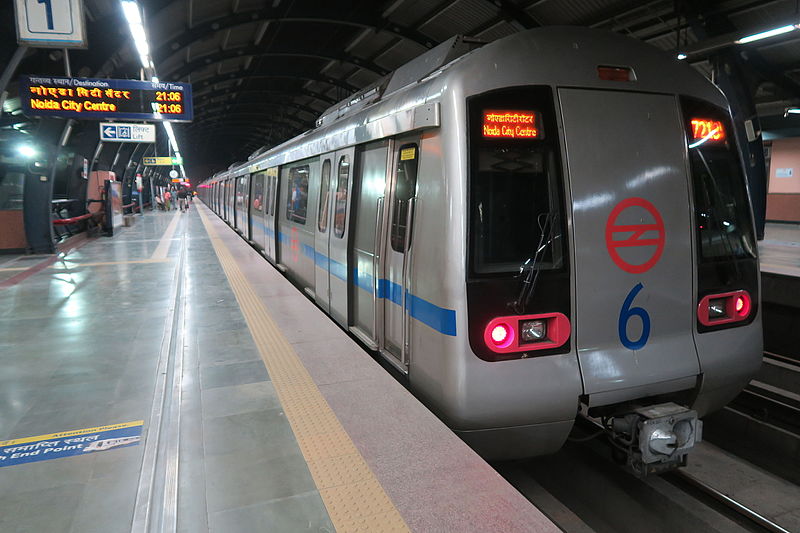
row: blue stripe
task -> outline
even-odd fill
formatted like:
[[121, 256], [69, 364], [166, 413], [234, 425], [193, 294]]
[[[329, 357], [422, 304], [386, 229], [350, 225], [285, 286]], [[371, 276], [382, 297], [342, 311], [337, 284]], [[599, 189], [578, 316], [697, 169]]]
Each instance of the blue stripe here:
[[[456, 336], [456, 311], [440, 307], [420, 297], [406, 291], [406, 304], [409, 315], [420, 322], [445, 335]], [[340, 280], [347, 281], [347, 269], [345, 264], [331, 259], [324, 254], [315, 250], [312, 246], [303, 243], [302, 247], [303, 255], [313, 260], [315, 264]], [[402, 286], [388, 279], [381, 278], [378, 282], [378, 288], [377, 299], [387, 299], [398, 306], [402, 306], [402, 300], [403, 290]], [[374, 292], [374, 277], [366, 272], [360, 272], [354, 267], [352, 273], [355, 286], [371, 294]], [[291, 239], [289, 235], [283, 232], [279, 232], [279, 241], [283, 244], [290, 244]], [[258, 221], [268, 235], [274, 236], [274, 232]]]

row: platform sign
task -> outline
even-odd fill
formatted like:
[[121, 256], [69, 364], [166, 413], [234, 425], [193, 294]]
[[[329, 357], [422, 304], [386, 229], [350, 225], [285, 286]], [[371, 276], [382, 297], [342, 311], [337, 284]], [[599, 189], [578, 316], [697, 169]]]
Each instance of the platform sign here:
[[142, 161], [145, 166], [165, 166], [182, 165], [183, 161], [182, 157], [144, 157]]
[[143, 420], [124, 423], [83, 429], [16, 439], [0, 441], [0, 467], [10, 466], [27, 463], [98, 452], [137, 445], [141, 440]]
[[14, 0], [17, 26], [17, 39], [19, 44], [31, 47], [60, 48], [86, 48], [86, 42], [83, 5], [83, 0]]
[[100, 140], [104, 142], [121, 142], [144, 143], [154, 143], [156, 138], [156, 133], [155, 126], [150, 124], [122, 123], [100, 123], [99, 127], [100, 133]]
[[37, 116], [82, 119], [170, 121], [181, 122], [192, 121], [193, 115], [191, 84], [167, 82], [37, 76], [21, 76], [20, 81], [20, 95], [23, 112], [26, 116]]

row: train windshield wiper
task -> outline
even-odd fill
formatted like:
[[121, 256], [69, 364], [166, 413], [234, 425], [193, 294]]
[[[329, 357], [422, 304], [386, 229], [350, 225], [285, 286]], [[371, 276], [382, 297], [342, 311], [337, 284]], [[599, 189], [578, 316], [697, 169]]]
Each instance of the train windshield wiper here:
[[540, 237], [533, 257], [526, 259], [524, 263], [520, 266], [520, 275], [523, 276], [522, 285], [520, 292], [516, 300], [509, 304], [517, 314], [522, 314], [533, 294], [540, 271], [539, 264], [547, 249], [552, 246], [556, 224], [555, 222], [556, 216], [550, 212], [540, 214], [537, 218], [540, 231]]

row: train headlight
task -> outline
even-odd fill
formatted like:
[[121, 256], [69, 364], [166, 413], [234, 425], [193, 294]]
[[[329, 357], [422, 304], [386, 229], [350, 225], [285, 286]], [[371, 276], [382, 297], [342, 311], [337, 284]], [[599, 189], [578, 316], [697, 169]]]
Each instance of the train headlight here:
[[708, 306], [708, 315], [709, 319], [716, 319], [723, 318], [727, 316], [726, 310], [727, 304], [727, 298], [718, 298], [716, 299], [710, 299]]
[[546, 339], [547, 329], [545, 320], [525, 320], [520, 323], [520, 337], [523, 342], [538, 342]]

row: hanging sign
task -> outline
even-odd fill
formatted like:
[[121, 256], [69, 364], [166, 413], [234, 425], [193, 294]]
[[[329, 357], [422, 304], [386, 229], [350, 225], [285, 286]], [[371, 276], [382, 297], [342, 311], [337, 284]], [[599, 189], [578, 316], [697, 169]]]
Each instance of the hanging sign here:
[[100, 131], [100, 140], [104, 142], [122, 142], [145, 143], [154, 143], [156, 136], [155, 126], [150, 124], [122, 123], [100, 123], [99, 127]]
[[145, 166], [163, 166], [182, 165], [183, 161], [182, 157], [144, 157], [142, 161]]
[[83, 0], [15, 0], [14, 4], [16, 15], [18, 44], [32, 47], [59, 48], [86, 48], [86, 42], [83, 7]]
[[23, 112], [26, 116], [44, 116], [79, 119], [173, 121], [179, 122], [192, 120], [193, 114], [191, 85], [186, 83], [161, 82], [130, 80], [98, 79], [36, 76], [21, 76], [20, 81], [20, 95]]

